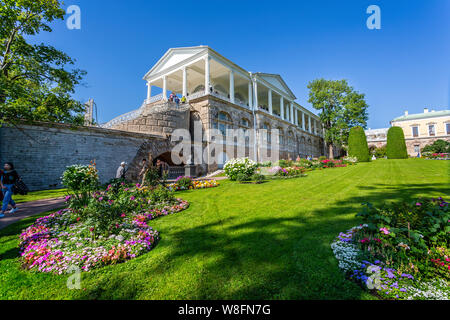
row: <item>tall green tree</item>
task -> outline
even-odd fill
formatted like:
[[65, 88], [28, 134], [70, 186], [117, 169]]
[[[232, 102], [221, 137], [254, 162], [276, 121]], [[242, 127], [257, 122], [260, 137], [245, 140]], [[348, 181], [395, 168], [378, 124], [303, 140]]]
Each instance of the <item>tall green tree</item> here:
[[75, 61], [66, 54], [49, 45], [43, 44], [30, 44], [29, 39], [41, 32], [51, 32], [50, 23], [56, 20], [63, 20], [65, 12], [61, 7], [60, 0], [0, 0], [0, 123], [14, 123], [20, 120], [29, 122], [36, 121], [62, 122], [79, 124], [83, 122], [84, 105], [72, 98], [75, 87], [79, 84], [86, 72], [72, 67]]
[[314, 108], [320, 111], [319, 116], [325, 131], [324, 136], [325, 143], [328, 145], [329, 153], [329, 158], [333, 159], [333, 145], [346, 145], [348, 141], [349, 132], [352, 127], [359, 126], [366, 128], [367, 124], [368, 116], [367, 110], [368, 106], [365, 100], [365, 95], [354, 90], [354, 88], [348, 85], [347, 80], [334, 80], [316, 79], [308, 84], [309, 94], [309, 98], [308, 102], [312, 104]]

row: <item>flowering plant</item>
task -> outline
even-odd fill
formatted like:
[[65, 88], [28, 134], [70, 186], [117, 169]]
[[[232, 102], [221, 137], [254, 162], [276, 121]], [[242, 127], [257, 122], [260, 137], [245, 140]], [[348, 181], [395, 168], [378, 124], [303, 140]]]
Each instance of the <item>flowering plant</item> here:
[[138, 185], [132, 188], [127, 188], [124, 184], [118, 192], [109, 186], [105, 191], [96, 191], [90, 201], [88, 206], [80, 208], [68, 208], [38, 219], [35, 223], [23, 231], [20, 237], [20, 249], [23, 266], [28, 269], [43, 272], [53, 272], [61, 274], [73, 265], [80, 267], [85, 272], [105, 265], [119, 263], [136, 257], [152, 249], [159, 238], [159, 233], [146, 223], [151, 220], [161, 216], [185, 210], [189, 206], [188, 202], [174, 198], [170, 190], [151, 189]]
[[388, 298], [401, 299], [448, 299], [450, 295], [449, 283], [450, 277], [450, 253], [448, 247], [450, 227], [450, 215], [447, 203], [441, 198], [436, 199], [419, 199], [410, 203], [403, 203], [377, 208], [369, 204], [357, 215], [363, 218], [364, 224], [349, 230], [345, 233], [341, 233], [331, 245], [340, 266], [352, 280], [358, 281], [365, 287], [371, 290], [377, 290]]
[[252, 160], [248, 158], [241, 158], [239, 159], [233, 159], [229, 160], [225, 163], [224, 168], [225, 173], [228, 177], [230, 180], [235, 181], [237, 178], [238, 174], [242, 174], [248, 176], [252, 176], [255, 172], [258, 166], [257, 163]]

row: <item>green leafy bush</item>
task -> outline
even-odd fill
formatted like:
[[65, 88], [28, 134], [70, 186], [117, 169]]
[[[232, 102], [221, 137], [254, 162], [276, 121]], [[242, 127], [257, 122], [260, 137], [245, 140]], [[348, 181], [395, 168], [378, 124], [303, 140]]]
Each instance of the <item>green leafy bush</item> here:
[[187, 176], [181, 176], [177, 178], [175, 182], [181, 190], [187, 190], [192, 187], [193, 187], [193, 180], [191, 177]]
[[151, 203], [155, 204], [156, 203], [169, 204], [174, 202], [175, 201], [174, 192], [171, 190], [161, 185], [160, 185], [155, 188], [154, 188], [150, 194], [150, 199]]
[[408, 155], [404, 136], [403, 129], [399, 127], [391, 127], [388, 131], [387, 135], [387, 139], [386, 154], [389, 159], [404, 159], [408, 158]]
[[144, 181], [145, 185], [152, 187], [154, 187], [161, 183], [161, 179], [159, 171], [157, 167], [153, 166], [152, 166], [150, 167], [149, 167], [145, 175], [145, 177]]
[[450, 142], [441, 139], [437, 139], [439, 140], [434, 141], [433, 144], [426, 145], [422, 150], [422, 153], [450, 153]]
[[74, 194], [75, 198], [72, 200], [72, 204], [79, 206], [87, 205], [91, 196], [93, 191], [98, 187], [99, 183], [98, 172], [94, 162], [89, 165], [76, 165], [68, 166], [66, 170], [64, 171], [61, 179], [64, 186], [68, 188], [70, 192]]
[[352, 128], [351, 129], [349, 134], [348, 145], [348, 152], [349, 156], [357, 158], [359, 162], [366, 162], [370, 161], [370, 155], [366, 137], [363, 127], [357, 126]]

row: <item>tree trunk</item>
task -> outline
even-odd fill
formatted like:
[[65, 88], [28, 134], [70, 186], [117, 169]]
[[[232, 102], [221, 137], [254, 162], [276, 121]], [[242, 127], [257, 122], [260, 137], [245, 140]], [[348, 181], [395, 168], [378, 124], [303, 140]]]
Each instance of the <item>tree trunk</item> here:
[[331, 143], [329, 143], [329, 159], [332, 159], [330, 160], [334, 159], [333, 150], [333, 144]]

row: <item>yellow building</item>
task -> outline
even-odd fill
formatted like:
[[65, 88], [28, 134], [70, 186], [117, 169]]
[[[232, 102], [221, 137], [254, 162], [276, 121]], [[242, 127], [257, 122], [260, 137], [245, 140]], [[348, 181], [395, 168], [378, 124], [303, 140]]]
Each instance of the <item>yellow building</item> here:
[[407, 149], [410, 156], [416, 156], [420, 153], [422, 148], [429, 144], [430, 144], [439, 139], [450, 141], [450, 110], [435, 111], [433, 110], [429, 111], [426, 107], [423, 113], [417, 114], [410, 114], [406, 111], [404, 115], [396, 118], [391, 121], [391, 126], [397, 126], [402, 128], [404, 132]]

